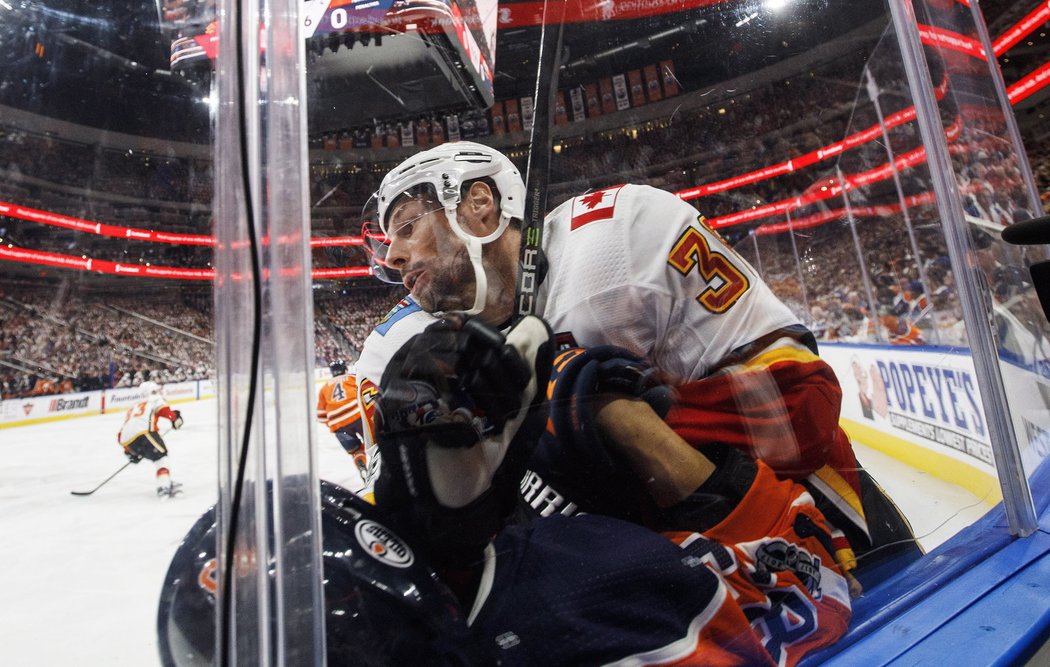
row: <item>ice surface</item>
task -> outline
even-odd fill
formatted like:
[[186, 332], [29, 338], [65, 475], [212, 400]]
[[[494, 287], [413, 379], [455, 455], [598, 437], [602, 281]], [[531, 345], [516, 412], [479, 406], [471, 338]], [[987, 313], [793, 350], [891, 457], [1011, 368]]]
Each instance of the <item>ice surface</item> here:
[[[49, 667], [58, 665], [147, 667], [160, 664], [156, 643], [156, 612], [159, 593], [171, 556], [192, 524], [215, 500], [217, 493], [217, 402], [208, 400], [175, 405], [183, 414], [185, 426], [166, 435], [172, 479], [184, 484], [182, 495], [172, 499], [156, 498], [153, 463], [145, 461], [127, 468], [92, 496], [72, 496], [70, 490], [91, 490], [126, 462], [115, 436], [123, 419], [122, 412], [0, 430], [0, 634], [0, 664]], [[326, 428], [316, 424], [320, 476], [355, 490], [361, 480], [352, 462]]]

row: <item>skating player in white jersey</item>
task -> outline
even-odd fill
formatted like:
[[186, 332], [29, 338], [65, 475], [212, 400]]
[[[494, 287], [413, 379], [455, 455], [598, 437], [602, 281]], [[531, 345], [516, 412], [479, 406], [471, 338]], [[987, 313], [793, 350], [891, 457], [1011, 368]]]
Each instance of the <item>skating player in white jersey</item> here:
[[[577, 196], [558, 207], [544, 221], [535, 313], [547, 320], [564, 348], [615, 345], [655, 366], [675, 389], [675, 401], [662, 419], [639, 408], [621, 431], [649, 434], [629, 458], [659, 508], [682, 502], [696, 487], [689, 457], [661, 464], [658, 441], [673, 449], [684, 443], [701, 450], [709, 443], [729, 444], [767, 462], [779, 475], [806, 482], [833, 524], [850, 538], [837, 541], [838, 558], [848, 569], [854, 565], [850, 545], [864, 556], [866, 565], [879, 565], [896, 550], [872, 548], [895, 542], [905, 542], [904, 560], [919, 556], [906, 522], [856, 462], [848, 438], [838, 425], [841, 390], [831, 368], [817, 356], [814, 339], [750, 266], [708, 226], [694, 208], [670, 194], [647, 186], [625, 185]], [[525, 191], [518, 169], [500, 152], [472, 142], [454, 142], [419, 153], [389, 172], [376, 195], [374, 213], [366, 207], [365, 236], [372, 242], [379, 277], [397, 275], [411, 294], [407, 314], [369, 337], [364, 348], [359, 379], [367, 412], [381, 375], [376, 372], [402, 343], [433, 320], [420, 313], [473, 315], [500, 327], [514, 316]], [[523, 482], [523, 498], [540, 514], [575, 512], [579, 490], [551, 484], [536, 469]]]
[[160, 386], [153, 382], [148, 381], [141, 384], [140, 388], [145, 392], [145, 398], [137, 403], [126, 411], [124, 421], [118, 434], [118, 442], [123, 448], [125, 454], [132, 463], [137, 463], [144, 458], [154, 462], [157, 487], [157, 496], [162, 497], [173, 497], [181, 493], [181, 484], [172, 481], [167, 463], [168, 449], [160, 432], [159, 419], [169, 420], [173, 429], [182, 428], [183, 421], [180, 411], [171, 408], [162, 395]]

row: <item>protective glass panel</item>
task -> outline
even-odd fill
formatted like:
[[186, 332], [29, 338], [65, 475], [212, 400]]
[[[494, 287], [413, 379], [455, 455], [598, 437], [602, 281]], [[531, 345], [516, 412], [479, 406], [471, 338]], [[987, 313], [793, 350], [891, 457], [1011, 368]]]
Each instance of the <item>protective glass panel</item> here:
[[[171, 45], [181, 29], [202, 18], [178, 13], [191, 3], [67, 2], [0, 2], [0, 294], [0, 376], [3, 380], [0, 527], [5, 536], [3, 584], [8, 595], [3, 614], [5, 662], [24, 664], [158, 664], [157, 613], [159, 595], [173, 552], [197, 517], [216, 501], [217, 456], [216, 345], [214, 296], [213, 133], [211, 87], [181, 75], [172, 66]], [[44, 628], [57, 623], [63, 628], [61, 642]], [[213, 620], [205, 613], [196, 620], [209, 633]]]
[[[303, 99], [298, 2], [268, 3], [261, 32], [258, 7], [226, 9], [252, 27], [241, 40], [238, 18], [223, 24], [230, 61], [217, 78], [219, 30], [215, 2], [0, 3], [2, 22], [2, 134], [5, 175], [2, 200], [4, 425], [5, 487], [33, 511], [5, 513], [5, 533], [28, 536], [11, 573], [40, 567], [77, 544], [75, 565], [51, 563], [47, 583], [15, 574], [8, 587], [27, 615], [10, 621], [9, 656], [20, 663], [169, 664], [217, 660], [216, 632], [221, 616], [230, 654], [257, 665], [272, 660], [307, 664], [319, 661], [323, 640], [315, 454], [311, 446], [315, 395], [303, 125], [295, 100]], [[59, 595], [69, 643], [48, 641], [30, 620], [48, 614], [31, 606]], [[46, 485], [22, 460], [48, 442]], [[121, 621], [98, 614], [98, 581], [120, 593], [106, 607], [120, 613]], [[113, 626], [128, 626], [133, 638], [114, 643], [99, 641]], [[286, 561], [292, 567], [267, 580]]]
[[[315, 382], [305, 170], [303, 51], [298, 32], [300, 3], [291, 1], [259, 3], [222, 3], [218, 58], [202, 57], [184, 64], [194, 75], [214, 80], [218, 94], [216, 206], [220, 248], [216, 279], [217, 304], [225, 320], [217, 331], [221, 352], [220, 396], [224, 399], [221, 428], [218, 521], [218, 636], [213, 655], [218, 664], [323, 664], [324, 612], [320, 548], [319, 492], [312, 418]], [[171, 616], [185, 610], [176, 594], [171, 605]], [[188, 594], [193, 585], [169, 586]], [[173, 650], [176, 663], [189, 659]]]
[[[888, 57], [886, 86], [897, 91], [883, 113], [890, 116], [910, 106], [888, 10], [876, 2], [812, 9], [801, 3], [664, 3], [659, 8], [568, 3], [556, 10], [534, 3], [397, 3], [379, 17], [324, 3], [310, 4], [307, 70], [314, 229], [334, 238], [353, 229], [346, 218], [362, 210], [362, 242], [376, 272], [399, 272], [419, 304], [400, 305], [380, 324], [384, 304], [375, 291], [377, 333], [365, 342], [357, 379], [366, 390], [382, 384], [385, 365], [403, 341], [433, 320], [415, 311], [467, 310], [478, 301], [478, 269], [459, 242], [432, 231], [455, 210], [460, 231], [483, 237], [489, 228], [473, 227], [470, 209], [443, 198], [476, 171], [470, 155], [455, 155], [455, 140], [473, 141], [501, 152], [510, 163], [489, 173], [506, 209], [522, 194], [506, 176], [515, 168], [524, 183], [524, 205], [514, 209], [527, 225], [549, 213], [541, 259], [495, 240], [480, 251], [488, 265], [481, 318], [501, 326], [529, 296], [565, 346], [616, 345], [656, 365], [678, 396], [666, 419], [691, 446], [717, 453], [725, 442], [807, 486], [839, 528], [857, 538], [858, 577], [866, 587], [936, 545], [994, 505], [997, 486], [990, 460], [977, 461], [980, 489], [962, 489], [953, 475], [934, 481], [863, 441], [890, 442], [908, 455], [918, 447], [908, 430], [895, 430], [886, 403], [893, 386], [867, 374], [890, 359], [890, 333], [875, 305], [874, 281], [887, 272], [896, 288], [916, 267], [917, 246], [937, 246], [938, 232], [928, 211], [904, 223], [900, 200], [915, 193], [885, 172], [870, 203], [843, 196], [840, 180], [885, 165], [889, 158], [864, 74], [866, 62]], [[608, 514], [656, 529], [701, 527], [667, 510], [624, 461], [604, 478], [587, 465], [568, 471], [546, 458], [550, 444], [532, 459], [521, 483], [521, 500], [534, 515]], [[843, 383], [845, 430], [838, 430], [838, 398], [826, 407], [810, 391], [837, 378]], [[563, 447], [582, 447], [571, 417], [551, 418]], [[900, 153], [922, 147], [921, 137], [894, 118]], [[355, 302], [357, 285], [342, 283], [327, 314]], [[546, 585], [540, 573], [532, 580], [507, 584], [492, 596]], [[870, 477], [869, 472], [916, 523], [915, 535]], [[907, 225], [923, 228], [913, 241], [891, 248], [884, 239], [906, 235]], [[539, 283], [514, 284], [531, 263], [541, 264]], [[562, 389], [551, 405], [561, 415], [575, 404]], [[349, 261], [354, 250], [323, 251], [325, 259]], [[821, 358], [813, 356], [814, 341], [799, 324], [819, 335]], [[438, 162], [410, 162], [424, 150]], [[370, 254], [376, 239], [389, 242], [380, 254]], [[878, 527], [865, 534], [861, 511]], [[877, 397], [881, 414], [864, 416]], [[511, 226], [512, 238], [532, 238]], [[867, 285], [859, 266], [872, 267]], [[404, 223], [412, 234], [392, 233]]]
[[[1002, 243], [999, 230], [1038, 212], [1038, 196], [987, 51], [1015, 37], [986, 31], [973, 2], [917, 2], [914, 19], [868, 1], [778, 0], [561, 3], [431, 0], [134, 3], [0, 2], [0, 238], [0, 374], [4, 380], [0, 529], [21, 537], [5, 566], [7, 650], [21, 664], [191, 664], [215, 658], [217, 627], [236, 663], [303, 664], [331, 664], [454, 662], [606, 663], [642, 653], [658, 660], [726, 650], [714, 644], [682, 645], [682, 629], [704, 617], [741, 642], [742, 660], [795, 661], [839, 638], [845, 604], [976, 520], [1003, 497], [1002, 478], [1019, 504], [1046, 450], [1046, 330], [1029, 269], [1044, 253]], [[548, 434], [526, 460], [506, 457], [488, 430], [485, 465], [457, 457], [471, 449], [435, 450], [424, 465], [405, 452], [371, 508], [380, 461], [370, 420], [390, 357], [433, 317], [474, 307], [498, 329], [530, 308], [551, 323], [560, 350], [616, 345], [617, 361], [570, 352], [558, 358]], [[149, 391], [150, 381], [181, 415], [159, 421], [172, 455], [129, 465], [112, 439]], [[728, 603], [769, 609], [768, 590], [738, 576], [742, 560], [785, 583], [766, 635], [701, 613], [718, 599], [716, 576], [736, 589]], [[635, 393], [665, 422], [633, 430], [585, 398], [606, 391]], [[459, 141], [481, 144], [402, 173], [385, 191], [382, 179], [412, 156]], [[492, 497], [517, 497], [533, 528], [494, 528]], [[758, 530], [770, 507], [805, 507], [803, 487], [821, 511]], [[767, 492], [740, 523], [730, 511], [756, 483]], [[489, 204], [518, 220], [487, 243], [469, 241], [497, 228]], [[98, 612], [100, 581], [120, 596], [117, 618]], [[756, 482], [752, 458], [801, 486]], [[668, 425], [691, 454], [661, 459]], [[54, 642], [39, 620], [58, 613], [68, 642]], [[544, 626], [552, 605], [566, 603], [579, 617]], [[916, 24], [922, 58], [908, 50], [901, 16]], [[1009, 101], [1028, 99], [1045, 74], [1009, 91]], [[487, 179], [477, 201], [458, 186], [480, 175]], [[43, 564], [54, 574], [45, 582], [20, 575]], [[470, 496], [494, 471], [492, 495]], [[123, 627], [119, 644], [94, 641]], [[561, 640], [584, 626], [589, 641]], [[936, 143], [948, 156], [938, 171]]]
[[[481, 311], [479, 318], [504, 329], [529, 305], [549, 322], [561, 347], [615, 345], [652, 363], [676, 393], [665, 421], [685, 442], [715, 458], [727, 443], [806, 487], [832, 525], [851, 541], [856, 567], [846, 552], [829, 553], [868, 589], [978, 519], [1002, 499], [988, 415], [1013, 415], [979, 362], [994, 350], [973, 341], [973, 323], [1009, 299], [1015, 343], [1000, 345], [999, 359], [1018, 346], [1039, 354], [1022, 257], [996, 238], [1001, 226], [1037, 211], [1030, 174], [985, 59], [969, 5], [945, 2], [916, 20], [926, 58], [909, 51], [888, 4], [870, 3], [751, 2], [587, 3], [381, 2], [358, 9], [326, 2], [306, 3], [313, 234], [327, 237], [315, 256], [340, 282], [314, 280], [322, 319], [353, 342], [363, 409], [372, 409], [377, 387], [399, 379], [387, 364], [404, 341], [434, 320], [422, 312]], [[653, 530], [701, 528], [656, 490], [675, 474], [652, 474], [613, 433], [597, 444], [587, 437], [585, 386], [557, 387], [549, 389], [552, 435], [532, 454], [518, 491], [528, 511], [541, 517], [607, 514]], [[499, 209], [524, 220], [494, 241], [485, 237], [497, 223], [473, 216], [471, 191], [458, 187], [481, 174], [500, 195]], [[964, 232], [947, 233], [945, 207], [987, 187], [998, 188], [999, 219], [969, 217]], [[958, 192], [933, 176], [928, 155], [931, 136], [940, 136], [959, 173]], [[541, 566], [528, 581], [504, 581], [475, 612], [482, 619], [522, 585], [541, 592], [548, 583]], [[371, 287], [352, 273], [364, 259], [376, 278], [404, 280], [402, 289]], [[526, 651], [536, 637], [499, 637], [500, 651]], [[1015, 270], [976, 272], [983, 250]], [[921, 132], [916, 89], [936, 103]], [[411, 535], [440, 558], [441, 542], [423, 530]], [[401, 453], [395, 477], [419, 472]], [[441, 468], [431, 464], [424, 473], [442, 489]], [[496, 544], [512, 551], [515, 538], [502, 533]], [[916, 81], [908, 67], [921, 67], [931, 81]], [[989, 169], [965, 168], [972, 160], [994, 162]], [[530, 228], [546, 215], [542, 240]], [[362, 323], [358, 303], [376, 309]], [[562, 356], [556, 369], [572, 368], [572, 356]], [[393, 518], [404, 532], [420, 526]], [[408, 288], [415, 300], [394, 305]], [[946, 43], [958, 54], [943, 63]], [[960, 234], [975, 247], [954, 247]]]
[[[843, 422], [863, 460], [865, 455], [889, 463], [902, 460], [928, 477], [919, 485], [928, 496], [898, 485], [912, 474], [906, 468], [876, 476], [902, 507], [912, 503], [910, 515], [916, 535], [929, 550], [1001, 500], [985, 416], [956, 285], [960, 274], [952, 265], [897, 36], [893, 24], [883, 23], [871, 34], [867, 55], [855, 61], [848, 77], [838, 78], [843, 97], [832, 141], [821, 142], [827, 165], [795, 193], [797, 205], [786, 212], [782, 223], [761, 225], [753, 232], [758, 240], [776, 234], [779, 251], [794, 262], [792, 274], [806, 323], [820, 338], [822, 357], [839, 360], [836, 370], [843, 392]], [[940, 100], [950, 96], [947, 74], [936, 69], [933, 97]], [[958, 131], [948, 137], [958, 146]]]
[[[988, 401], [989, 413], [1001, 412], [1012, 432], [1006, 445], [1018, 453], [1026, 475], [1032, 475], [1047, 453], [1046, 435], [1050, 407], [1047, 382], [1050, 327], [1035, 290], [1039, 267], [1029, 268], [1047, 258], [1045, 248], [1010, 245], [1001, 239], [1001, 230], [1014, 223], [1027, 221], [1042, 213], [1037, 192], [1009, 102], [1020, 98], [1017, 85], [1005, 90], [994, 59], [1004, 47], [1000, 40], [992, 41], [980, 17], [964, 7], [942, 7], [933, 2], [917, 8], [920, 35], [927, 47], [931, 71], [940, 71], [949, 85], [937, 104], [949, 144], [953, 180], [962, 198], [963, 216], [966, 223], [966, 262], [982, 294], [981, 313], [990, 312], [994, 360], [989, 351], [979, 350], [974, 353], [988, 355], [989, 366], [1001, 376], [1006, 402]], [[1016, 490], [1018, 504], [1025, 504], [1024, 489]]]

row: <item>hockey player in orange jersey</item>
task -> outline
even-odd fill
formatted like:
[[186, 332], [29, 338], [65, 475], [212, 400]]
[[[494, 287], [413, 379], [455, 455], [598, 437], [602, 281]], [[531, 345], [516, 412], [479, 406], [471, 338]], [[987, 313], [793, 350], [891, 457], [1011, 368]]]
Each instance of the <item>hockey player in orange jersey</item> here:
[[328, 426], [346, 452], [352, 456], [363, 480], [367, 477], [367, 459], [363, 440], [361, 414], [359, 407], [357, 386], [354, 374], [349, 374], [345, 362], [338, 360], [330, 364], [331, 377], [320, 390], [317, 405], [317, 420]]

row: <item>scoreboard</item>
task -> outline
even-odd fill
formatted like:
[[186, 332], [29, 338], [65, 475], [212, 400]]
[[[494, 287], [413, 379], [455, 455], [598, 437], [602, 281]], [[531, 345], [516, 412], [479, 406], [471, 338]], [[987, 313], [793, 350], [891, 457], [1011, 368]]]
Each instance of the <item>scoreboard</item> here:
[[[400, 111], [413, 113], [409, 92], [421, 93], [429, 107], [488, 109], [493, 103], [497, 0], [303, 0], [303, 33], [310, 56], [310, 78], [330, 82], [319, 97], [341, 97], [335, 89], [359, 89], [354, 99], [375, 101], [378, 106], [360, 114], [341, 104], [343, 126], [362, 120]], [[170, 62], [173, 73], [209, 69], [218, 52], [218, 30], [214, 16], [183, 17], [178, 23], [169, 24], [173, 31]], [[397, 103], [384, 110], [382, 90]], [[356, 46], [364, 47], [365, 52], [348, 53]]]

